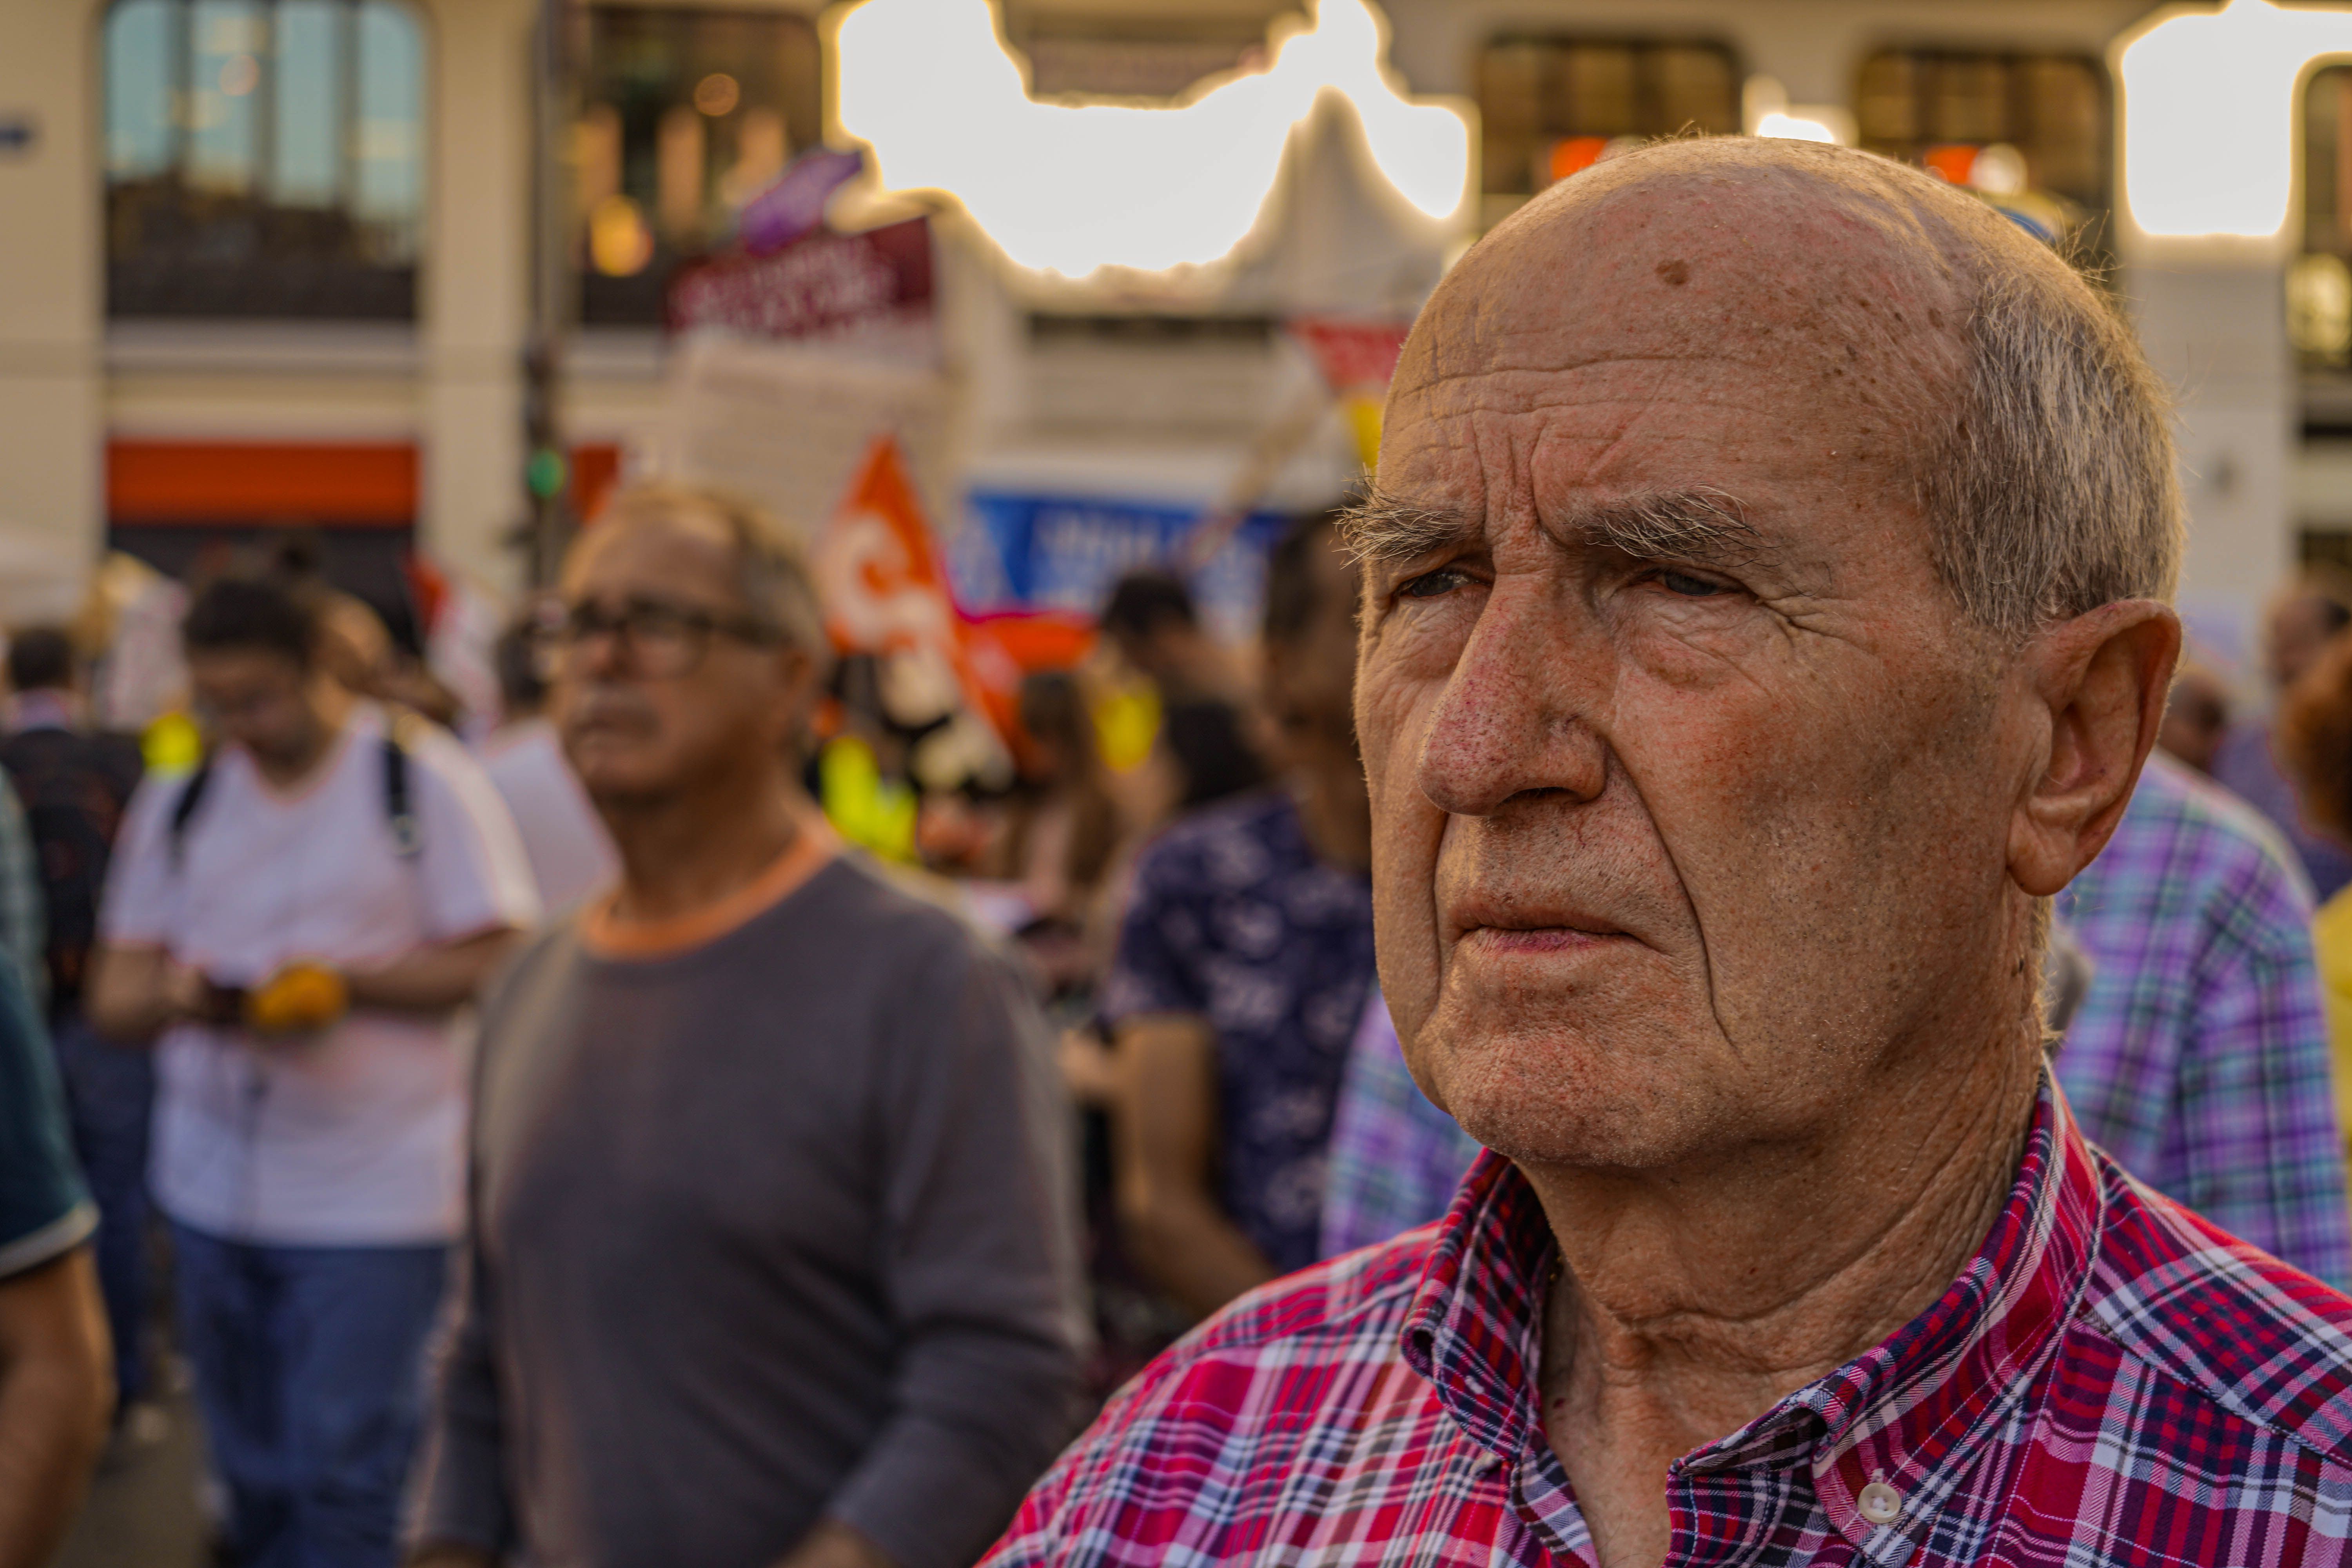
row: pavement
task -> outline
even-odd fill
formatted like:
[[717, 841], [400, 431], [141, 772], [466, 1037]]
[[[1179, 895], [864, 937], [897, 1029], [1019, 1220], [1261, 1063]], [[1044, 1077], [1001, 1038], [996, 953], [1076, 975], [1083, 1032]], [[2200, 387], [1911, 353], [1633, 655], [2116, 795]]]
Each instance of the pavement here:
[[207, 1531], [201, 1498], [201, 1439], [184, 1371], [174, 1366], [167, 1375], [174, 1385], [161, 1402], [131, 1415], [102, 1461], [81, 1513], [51, 1568], [207, 1568]]

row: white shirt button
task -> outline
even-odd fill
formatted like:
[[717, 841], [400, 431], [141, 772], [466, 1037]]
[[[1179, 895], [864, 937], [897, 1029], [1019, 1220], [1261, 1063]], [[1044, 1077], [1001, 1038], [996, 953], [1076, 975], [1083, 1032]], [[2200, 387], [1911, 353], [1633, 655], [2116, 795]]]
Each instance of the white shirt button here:
[[1881, 1481], [1874, 1481], [1862, 1488], [1857, 1500], [1862, 1515], [1874, 1525], [1888, 1525], [1899, 1517], [1902, 1504], [1900, 1496], [1894, 1488]]

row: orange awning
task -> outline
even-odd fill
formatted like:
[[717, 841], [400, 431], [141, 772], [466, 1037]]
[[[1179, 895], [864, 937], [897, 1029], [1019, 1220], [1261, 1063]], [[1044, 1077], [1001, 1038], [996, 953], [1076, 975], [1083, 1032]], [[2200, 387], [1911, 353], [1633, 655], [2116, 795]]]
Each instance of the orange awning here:
[[407, 528], [415, 523], [419, 491], [418, 452], [413, 444], [207, 443], [118, 440], [109, 443], [107, 457], [108, 510], [111, 522], [140, 524], [280, 523]]

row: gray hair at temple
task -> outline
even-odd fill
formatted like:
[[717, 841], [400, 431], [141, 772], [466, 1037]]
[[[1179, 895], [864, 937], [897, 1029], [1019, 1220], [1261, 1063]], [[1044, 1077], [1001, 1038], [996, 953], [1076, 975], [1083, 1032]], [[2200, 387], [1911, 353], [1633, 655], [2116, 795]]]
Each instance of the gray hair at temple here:
[[797, 540], [774, 515], [751, 500], [723, 489], [679, 481], [658, 479], [635, 482], [616, 491], [596, 514], [596, 527], [692, 516], [717, 521], [732, 540], [736, 584], [750, 614], [810, 658], [822, 682], [832, 665], [832, 647], [805, 554]]
[[[2011, 638], [2119, 599], [2172, 597], [2183, 546], [2184, 524], [2168, 395], [2108, 299], [2056, 258], [2028, 239], [2021, 247], [2042, 265], [2012, 266], [1990, 251], [1965, 247], [1958, 258], [1976, 284], [1973, 307], [1962, 331], [1969, 353], [1967, 381], [1941, 442], [1927, 453], [1917, 477], [1920, 503], [1932, 529], [1937, 572], [1970, 617]], [[1969, 199], [1946, 190], [1941, 199]]]
[[[1552, 201], [1575, 201], [1578, 180], [1603, 190], [1681, 173], [1696, 162], [1816, 182], [1880, 208], [1890, 229], [1908, 229], [1930, 250], [1969, 303], [1964, 320], [1940, 330], [1956, 331], [1962, 353], [1958, 383], [1908, 400], [1921, 437], [1910, 471], [1938, 574], [1968, 618], [2009, 641], [2119, 598], [2171, 598], [2185, 534], [2168, 395], [2106, 295], [2055, 253], [1989, 205], [1918, 169], [1852, 150], [1783, 141], [1725, 138], [1670, 141], [1627, 154], [1561, 185]], [[1444, 520], [1413, 515], [1376, 495], [1352, 517], [1350, 537], [1367, 553], [1393, 556], [1444, 531]], [[1703, 492], [1635, 506], [1655, 515], [1630, 520], [1652, 530], [1739, 531], [1737, 500]], [[1827, 321], [1824, 331], [1884, 335], [1884, 311]]]

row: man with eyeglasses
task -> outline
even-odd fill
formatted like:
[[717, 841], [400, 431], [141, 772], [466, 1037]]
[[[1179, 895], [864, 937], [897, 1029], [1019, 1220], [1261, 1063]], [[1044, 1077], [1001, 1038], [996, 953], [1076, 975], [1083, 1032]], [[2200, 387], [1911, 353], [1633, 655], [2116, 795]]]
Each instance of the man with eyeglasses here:
[[327, 667], [316, 590], [277, 578], [229, 576], [198, 593], [182, 626], [192, 689], [213, 746], [195, 771], [149, 775], [133, 795], [110, 867], [85, 1005], [101, 1034], [156, 1048], [157, 1091], [149, 1171], [152, 1194], [173, 1226], [182, 1345], [193, 1363], [212, 1464], [227, 1492], [229, 1560], [257, 1568], [381, 1568], [395, 1560], [400, 1500], [424, 1421], [427, 1342], [442, 1300], [463, 1194], [464, 1079], [456, 1016], [538, 914], [529, 870], [510, 819], [481, 771], [449, 733], [354, 697]]
[[469, 1268], [421, 1495], [414, 1563], [470, 1568], [513, 1560], [593, 1568], [960, 1568], [976, 1556], [1071, 1429], [1081, 1319], [1064, 1160], [1068, 1130], [1034, 1008], [1013, 973], [950, 916], [898, 892], [840, 848], [797, 781], [803, 726], [827, 659], [816, 606], [797, 552], [763, 514], [700, 489], [641, 486], [615, 498], [568, 562], [552, 656], [552, 712], [569, 756], [619, 848], [622, 882], [530, 947], [484, 1009], [475, 1109]]

